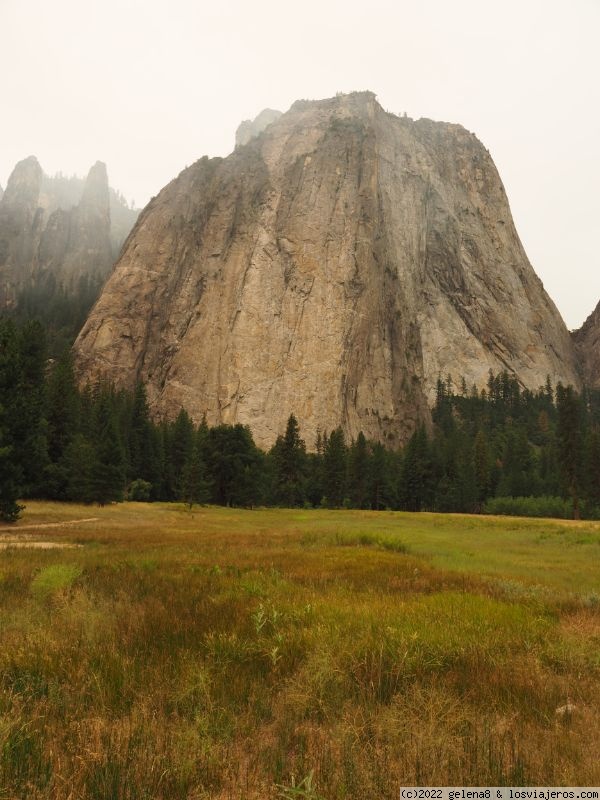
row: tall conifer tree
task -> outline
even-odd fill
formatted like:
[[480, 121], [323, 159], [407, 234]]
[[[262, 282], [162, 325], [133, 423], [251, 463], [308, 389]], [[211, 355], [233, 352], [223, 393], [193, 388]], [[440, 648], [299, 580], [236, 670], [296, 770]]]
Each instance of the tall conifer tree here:
[[342, 506], [345, 498], [346, 486], [346, 449], [343, 432], [340, 427], [331, 432], [326, 444], [324, 452], [324, 488], [328, 506], [333, 508]]
[[114, 396], [107, 388], [103, 387], [99, 392], [95, 405], [94, 414], [94, 457], [91, 472], [91, 495], [93, 500], [101, 505], [117, 500], [122, 499], [125, 481], [125, 471], [123, 447], [117, 423]]
[[573, 505], [573, 515], [575, 519], [580, 519], [580, 485], [582, 456], [581, 435], [581, 409], [579, 399], [571, 386], [565, 388], [559, 384], [556, 389], [557, 409], [557, 433], [559, 461], [565, 490], [572, 499]]
[[306, 486], [306, 470], [307, 464], [305, 444], [300, 435], [298, 423], [295, 416], [291, 414], [287, 423], [285, 435], [278, 438], [272, 450], [275, 473], [274, 478], [276, 484], [275, 491], [275, 500], [278, 504], [288, 507], [300, 506], [304, 503]]

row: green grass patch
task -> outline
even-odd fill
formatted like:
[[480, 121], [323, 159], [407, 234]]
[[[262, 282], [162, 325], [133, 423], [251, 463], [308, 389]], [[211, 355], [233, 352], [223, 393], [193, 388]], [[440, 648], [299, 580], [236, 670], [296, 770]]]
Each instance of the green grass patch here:
[[31, 592], [36, 598], [43, 599], [70, 588], [81, 574], [81, 568], [77, 566], [69, 564], [54, 564], [43, 568], [36, 574], [31, 583]]

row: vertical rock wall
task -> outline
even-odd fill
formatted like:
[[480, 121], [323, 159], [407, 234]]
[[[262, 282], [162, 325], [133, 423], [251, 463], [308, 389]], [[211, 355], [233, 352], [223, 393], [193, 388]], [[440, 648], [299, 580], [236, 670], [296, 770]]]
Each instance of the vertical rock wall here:
[[103, 293], [74, 346], [81, 380], [105, 378], [130, 387], [139, 379], [147, 382], [150, 402], [156, 414], [174, 415], [183, 405], [198, 422], [205, 413], [210, 424], [240, 422], [250, 425], [260, 446], [270, 446], [294, 411], [310, 446], [318, 433], [342, 425], [348, 436], [364, 435], [394, 445], [404, 442], [420, 421], [426, 421], [439, 375], [484, 386], [489, 371], [509, 370], [530, 389], [542, 385], [547, 377], [578, 385], [573, 347], [561, 318], [527, 260], [514, 227], [504, 189], [489, 154], [476, 138], [460, 126], [396, 117], [382, 110], [371, 93], [357, 93], [317, 102], [300, 102], [225, 159], [202, 159], [173, 180], [144, 210]]

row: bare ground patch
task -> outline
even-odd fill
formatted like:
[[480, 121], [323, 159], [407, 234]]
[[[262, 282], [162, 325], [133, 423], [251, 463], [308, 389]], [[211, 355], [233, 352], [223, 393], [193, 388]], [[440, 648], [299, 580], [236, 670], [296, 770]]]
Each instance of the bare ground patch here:
[[13, 536], [3, 537], [0, 541], [0, 550], [17, 548], [44, 549], [73, 549], [83, 547], [79, 544], [61, 542], [55, 542], [35, 539], [24, 536], [19, 537]]
[[9, 534], [7, 528], [3, 529], [6, 533], [0, 528], [0, 550], [16, 548], [45, 549], [72, 549], [81, 547], [82, 545], [65, 542], [54, 542], [46, 540], [41, 540], [30, 534], [23, 534], [22, 531], [27, 530], [35, 530], [66, 527], [78, 524], [97, 521], [99, 517], [91, 517], [82, 519], [66, 521], [54, 523], [45, 523], [33, 524], [22, 526], [15, 530], [14, 527]]

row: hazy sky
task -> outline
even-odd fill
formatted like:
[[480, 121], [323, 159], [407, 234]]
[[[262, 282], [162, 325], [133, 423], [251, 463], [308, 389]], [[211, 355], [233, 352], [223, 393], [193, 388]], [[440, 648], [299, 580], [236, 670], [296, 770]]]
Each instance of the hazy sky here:
[[242, 119], [253, 117], [265, 106], [286, 110], [295, 99], [330, 97], [338, 91], [371, 89], [387, 110], [463, 124], [488, 146], [506, 187], [516, 224], [533, 265], [570, 327], [578, 327], [600, 299], [600, 260], [596, 238], [600, 233], [600, 0], [393, 0], [305, 0], [301, 3], [282, 0], [52, 0], [0, 0], [0, 76], [0, 182], [3, 187], [16, 161], [35, 153], [46, 171], [84, 174], [97, 159], [107, 162], [111, 184], [141, 206], [184, 167], [203, 155], [225, 155], [232, 150], [235, 129]]

